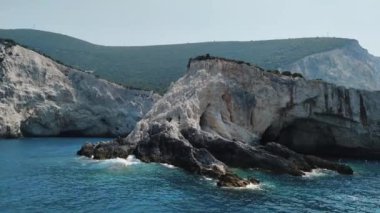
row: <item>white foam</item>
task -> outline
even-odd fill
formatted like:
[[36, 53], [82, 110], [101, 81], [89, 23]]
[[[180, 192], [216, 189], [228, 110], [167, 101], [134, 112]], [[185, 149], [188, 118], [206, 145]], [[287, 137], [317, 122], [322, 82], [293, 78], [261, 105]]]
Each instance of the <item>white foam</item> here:
[[246, 186], [245, 187], [246, 189], [261, 190], [261, 185], [259, 184], [255, 184], [251, 183]]
[[161, 163], [162, 166], [172, 169], [177, 168], [176, 166], [169, 164], [165, 163]]
[[325, 169], [314, 169], [310, 172], [305, 172], [305, 175], [302, 176], [305, 178], [309, 178], [320, 177], [327, 176], [329, 171]]
[[88, 164], [92, 165], [96, 167], [105, 168], [116, 169], [120, 168], [124, 168], [132, 165], [141, 163], [141, 161], [137, 159], [136, 159], [134, 155], [129, 155], [126, 159], [122, 158], [117, 158], [102, 160], [95, 160], [87, 158], [78, 158], [83, 162], [82, 165], [88, 165]]
[[128, 159], [118, 158], [104, 160], [100, 160], [100, 163], [105, 164], [115, 165], [118, 166], [122, 166], [126, 167], [132, 165], [137, 164], [141, 162], [140, 160], [136, 159], [134, 155], [130, 155], [126, 158]]
[[348, 196], [346, 197], [353, 201], [357, 201], [360, 199], [356, 196], [350, 195], [346, 195]]
[[243, 187], [221, 187], [226, 189], [241, 190], [262, 190], [261, 184], [255, 184], [251, 183]]
[[214, 180], [212, 178], [204, 176], [202, 176], [204, 180], [210, 181]]

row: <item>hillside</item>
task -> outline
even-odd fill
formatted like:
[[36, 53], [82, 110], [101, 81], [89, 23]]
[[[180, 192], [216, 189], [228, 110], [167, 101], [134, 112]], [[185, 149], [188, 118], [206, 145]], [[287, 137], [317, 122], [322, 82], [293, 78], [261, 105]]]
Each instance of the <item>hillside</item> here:
[[340, 48], [354, 42], [354, 40], [337, 38], [310, 38], [258, 41], [236, 42], [212, 42], [185, 44], [150, 46], [122, 47], [116, 47], [96, 45], [82, 40], [60, 34], [34, 30], [19, 30], [0, 30], [0, 37], [5, 38], [10, 38], [21, 44], [48, 55], [66, 64], [85, 70], [92, 70], [101, 77], [115, 82], [134, 87], [147, 89], [151, 89], [162, 92], [167, 88], [170, 83], [178, 79], [185, 71], [184, 67], [187, 63], [189, 58], [208, 53], [219, 56], [242, 60], [257, 64], [268, 69], [276, 69], [281, 67], [285, 67], [307, 56]]

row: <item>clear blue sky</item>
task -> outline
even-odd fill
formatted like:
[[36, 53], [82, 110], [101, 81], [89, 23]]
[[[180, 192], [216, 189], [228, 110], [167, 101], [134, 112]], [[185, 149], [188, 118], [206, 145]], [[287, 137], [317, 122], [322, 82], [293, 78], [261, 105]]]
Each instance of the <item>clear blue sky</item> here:
[[327, 36], [355, 38], [373, 54], [380, 56], [380, 0], [133, 0], [0, 0], [0, 28], [10, 29], [19, 28], [31, 28], [61, 33], [69, 35], [99, 44], [108, 45], [141, 45], [234, 40], [257, 40], [283, 38]]

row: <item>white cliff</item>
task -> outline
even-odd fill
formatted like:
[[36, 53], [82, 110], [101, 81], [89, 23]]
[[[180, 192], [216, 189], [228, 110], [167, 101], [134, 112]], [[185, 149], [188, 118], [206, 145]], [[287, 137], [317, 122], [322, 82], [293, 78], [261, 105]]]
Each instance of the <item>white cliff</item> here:
[[288, 65], [279, 68], [282, 70], [289, 70], [292, 72], [297, 72], [302, 74], [306, 79], [321, 79], [328, 82], [347, 87], [370, 90], [380, 90], [380, 58], [372, 55], [365, 49], [360, 46], [357, 40], [352, 40], [350, 43], [340, 48], [307, 56]]
[[243, 63], [217, 58], [205, 58], [191, 62], [185, 76], [178, 80], [137, 125], [133, 132], [128, 136], [127, 140], [137, 143], [145, 138], [149, 138], [149, 132], [154, 124], [170, 126], [172, 138], [181, 138], [187, 129], [193, 129], [212, 138], [221, 138], [232, 141], [239, 141], [249, 144], [257, 144], [261, 138], [261, 142], [276, 141], [286, 145], [300, 152], [326, 155], [339, 156], [378, 158], [380, 151], [380, 92], [371, 92], [340, 87], [317, 80], [309, 81], [302, 78], [294, 78], [267, 72], [260, 68]]
[[149, 110], [157, 96], [151, 92], [129, 89], [123, 87], [98, 78], [90, 74], [65, 66], [35, 52], [15, 44], [11, 41], [1, 40], [0, 46], [0, 137], [39, 136], [122, 136], [128, 134], [134, 127], [136, 122]]
[[109, 143], [87, 144], [78, 152], [79, 155], [92, 156], [97, 159], [124, 157], [133, 154], [142, 161], [168, 163], [198, 174], [206, 175], [218, 179], [221, 186], [244, 186], [251, 181], [242, 180], [231, 173], [228, 166], [247, 168], [255, 168], [294, 175], [301, 175], [314, 168], [323, 168], [335, 170], [343, 174], [353, 174], [351, 168], [308, 155], [299, 154], [271, 141], [279, 142], [304, 153], [319, 154], [318, 150], [338, 151], [350, 148], [362, 148], [366, 151], [379, 149], [379, 133], [377, 123], [380, 117], [376, 102], [380, 94], [355, 90], [349, 90], [319, 81], [307, 81], [302, 78], [296, 78], [270, 73], [258, 67], [243, 62], [213, 57], [206, 55], [190, 61], [187, 73], [173, 85], [163, 97], [154, 104], [152, 108], [125, 139], [119, 139]]

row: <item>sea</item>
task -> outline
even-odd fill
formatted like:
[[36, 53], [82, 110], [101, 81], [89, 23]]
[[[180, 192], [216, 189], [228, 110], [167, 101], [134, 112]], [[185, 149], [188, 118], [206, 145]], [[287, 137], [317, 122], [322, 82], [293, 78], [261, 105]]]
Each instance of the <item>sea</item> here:
[[320, 169], [314, 170], [303, 177], [294, 177], [287, 175], [279, 175], [257, 170], [250, 170], [232, 169], [242, 177], [255, 177], [262, 182], [258, 185], [253, 185], [243, 188], [220, 188], [216, 186], [216, 181], [209, 178], [192, 174], [171, 165], [155, 163], [142, 163], [132, 155], [125, 159], [95, 160], [77, 156], [76, 152], [84, 142], [95, 142], [109, 140], [104, 138], [24, 138], [0, 140], [0, 212], [138, 212], [319, 212], [380, 212], [380, 162], [376, 161], [352, 160], [341, 160], [351, 166], [355, 172], [353, 176], [341, 175], [334, 172]]

